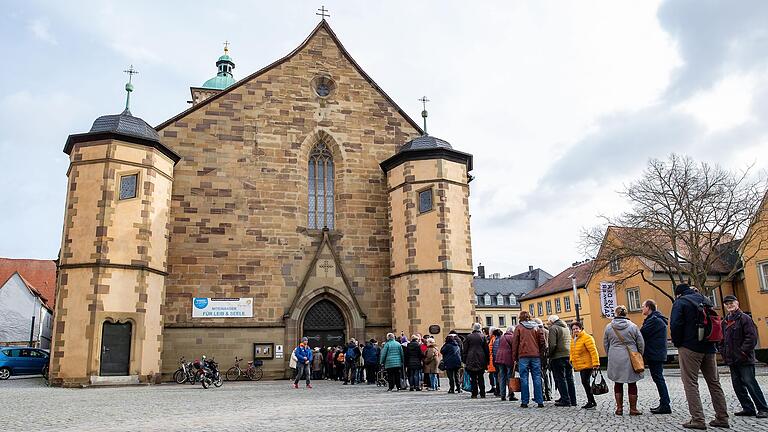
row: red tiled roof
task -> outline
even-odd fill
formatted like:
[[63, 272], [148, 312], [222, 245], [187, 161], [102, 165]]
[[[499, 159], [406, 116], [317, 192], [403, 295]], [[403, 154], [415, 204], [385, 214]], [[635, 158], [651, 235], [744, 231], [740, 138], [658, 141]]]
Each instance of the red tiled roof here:
[[49, 309], [53, 310], [55, 302], [56, 278], [56, 263], [52, 260], [20, 259], [0, 258], [0, 286], [4, 285], [17, 271], [26, 285], [44, 299], [46, 305]]
[[566, 291], [572, 290], [572, 286], [571, 275], [575, 275], [577, 288], [584, 288], [588, 282], [594, 266], [594, 261], [586, 261], [586, 262], [569, 267], [540, 286], [523, 296], [520, 300], [528, 300]]

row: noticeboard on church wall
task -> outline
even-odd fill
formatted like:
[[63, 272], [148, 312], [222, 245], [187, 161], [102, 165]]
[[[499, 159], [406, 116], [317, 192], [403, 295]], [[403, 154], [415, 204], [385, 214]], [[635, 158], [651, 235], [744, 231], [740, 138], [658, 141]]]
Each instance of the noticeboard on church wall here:
[[249, 318], [253, 317], [253, 298], [194, 298], [192, 306], [192, 318]]
[[[253, 343], [253, 356], [254, 360], [263, 359], [274, 359], [274, 343]], [[282, 350], [281, 355], [282, 357]]]

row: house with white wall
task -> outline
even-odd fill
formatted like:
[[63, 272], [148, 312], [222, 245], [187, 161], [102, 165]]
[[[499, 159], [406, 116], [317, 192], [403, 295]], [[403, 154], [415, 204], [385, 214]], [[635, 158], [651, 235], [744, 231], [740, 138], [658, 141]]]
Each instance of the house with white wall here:
[[0, 258], [0, 346], [15, 345], [30, 345], [46, 349], [50, 348], [53, 322], [53, 312], [55, 299], [56, 263], [51, 260], [37, 260]]

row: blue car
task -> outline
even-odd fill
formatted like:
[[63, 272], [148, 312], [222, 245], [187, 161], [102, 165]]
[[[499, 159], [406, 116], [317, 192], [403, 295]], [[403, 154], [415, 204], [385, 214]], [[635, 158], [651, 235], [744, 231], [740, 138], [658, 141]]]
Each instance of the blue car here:
[[39, 374], [43, 373], [43, 369], [47, 367], [49, 360], [49, 353], [43, 349], [24, 347], [2, 347], [0, 350], [0, 380], [6, 380], [12, 375], [24, 375]]

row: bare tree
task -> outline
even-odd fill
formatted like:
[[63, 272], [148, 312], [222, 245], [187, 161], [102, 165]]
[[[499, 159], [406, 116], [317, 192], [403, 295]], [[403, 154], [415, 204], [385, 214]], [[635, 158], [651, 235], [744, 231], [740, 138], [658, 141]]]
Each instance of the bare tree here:
[[[602, 226], [582, 231], [582, 247], [588, 255], [596, 256], [596, 271], [610, 265], [611, 260], [639, 259], [654, 272], [667, 275], [673, 284], [686, 282], [708, 295], [743, 269], [744, 263], [768, 246], [768, 225], [753, 223], [764, 218], [765, 182], [750, 176], [751, 166], [740, 172], [728, 171], [716, 165], [697, 163], [691, 158], [673, 154], [665, 161], [651, 159], [640, 178], [626, 186], [621, 193], [631, 204], [631, 209], [616, 217], [600, 216], [605, 221]], [[638, 270], [618, 282], [639, 274], [648, 283], [670, 298], [670, 293], [646, 277], [643, 270]], [[752, 245], [747, 251], [743, 248], [745, 244]]]

